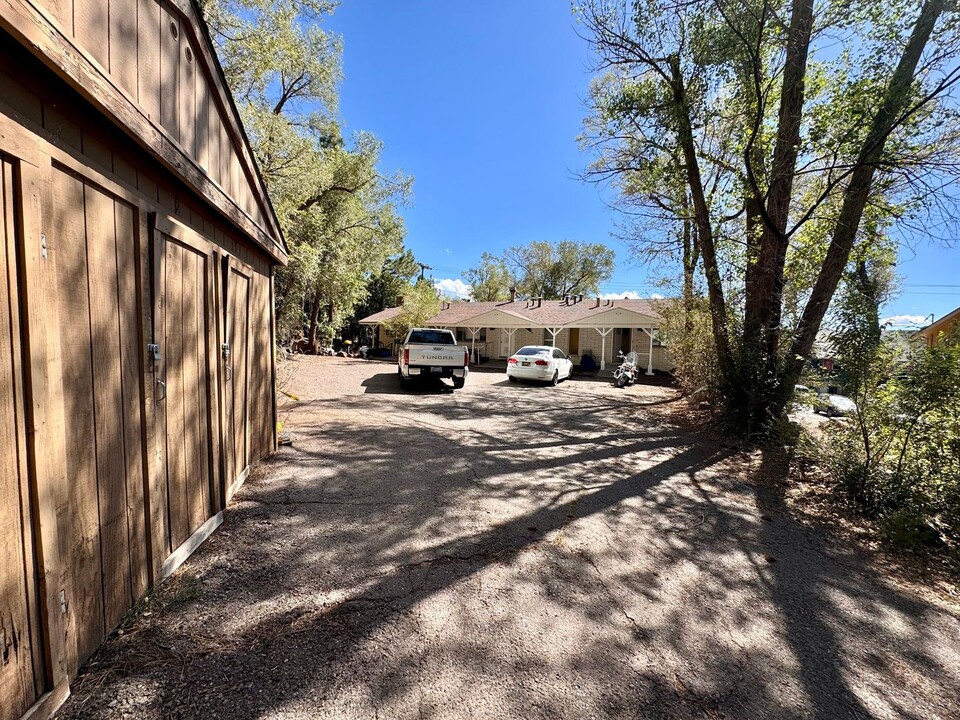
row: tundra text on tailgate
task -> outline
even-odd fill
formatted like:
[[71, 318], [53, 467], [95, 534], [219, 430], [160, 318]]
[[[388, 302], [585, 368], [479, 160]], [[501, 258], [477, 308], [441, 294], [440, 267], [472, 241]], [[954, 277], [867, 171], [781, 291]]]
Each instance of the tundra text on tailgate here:
[[454, 333], [448, 330], [412, 328], [406, 337], [398, 361], [398, 373], [402, 385], [406, 385], [414, 379], [443, 378], [452, 378], [455, 388], [463, 388], [468, 374], [468, 354], [466, 346], [458, 346]]

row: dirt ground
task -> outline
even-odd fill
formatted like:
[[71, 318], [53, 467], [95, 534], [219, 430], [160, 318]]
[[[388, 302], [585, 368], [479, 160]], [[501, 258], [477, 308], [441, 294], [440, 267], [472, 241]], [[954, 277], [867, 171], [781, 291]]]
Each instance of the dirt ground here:
[[960, 612], [896, 582], [826, 530], [802, 524], [785, 511], [778, 485], [753, 481], [776, 470], [770, 459], [745, 456], [692, 425], [685, 405], [670, 388], [649, 386], [618, 391], [605, 382], [576, 378], [555, 388], [509, 384], [502, 373], [474, 372], [463, 391], [422, 390], [403, 394], [390, 364], [340, 358], [300, 358], [281, 372], [288, 398], [280, 414], [296, 442], [254, 471], [219, 530], [88, 664], [62, 717], [133, 718], [960, 718]]

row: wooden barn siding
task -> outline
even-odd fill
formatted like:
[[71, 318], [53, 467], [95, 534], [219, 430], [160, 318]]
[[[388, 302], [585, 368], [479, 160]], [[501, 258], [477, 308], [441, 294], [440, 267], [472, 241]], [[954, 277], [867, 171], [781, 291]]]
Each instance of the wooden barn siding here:
[[[0, 550], [23, 554], [18, 575], [7, 576], [16, 566], [3, 562], [1, 586], [33, 592], [31, 623], [46, 617], [49, 629], [41, 643], [51, 669], [25, 697], [56, 685], [60, 691], [129, 607], [158, 576], [165, 557], [183, 535], [223, 507], [224, 486], [218, 457], [199, 457], [215, 476], [213, 484], [184, 488], [188, 529], [173, 536], [167, 522], [166, 430], [157, 414], [154, 377], [145, 357], [145, 345], [154, 335], [150, 280], [155, 264], [149, 252], [148, 214], [154, 213], [209, 241], [209, 305], [188, 307], [187, 333], [203, 324], [206, 310], [212, 327], [206, 365], [195, 351], [190, 364], [192, 400], [181, 401], [194, 407], [202, 405], [203, 375], [213, 380], [208, 400], [213, 420], [200, 419], [188, 430], [195, 445], [205, 433], [212, 442], [197, 446], [217, 452], [220, 446], [219, 345], [221, 322], [218, 292], [220, 258], [230, 257], [250, 268], [250, 370], [248, 374], [249, 462], [253, 462], [274, 450], [271, 264], [264, 254], [239, 236], [142, 150], [104, 126], [85, 103], [31, 58], [13, 52], [0, 54], [0, 149], [29, 160], [20, 163], [26, 255], [21, 259], [27, 281], [22, 293], [30, 332], [24, 356], [28, 358], [35, 441], [44, 449], [32, 457], [36, 485], [32, 502], [24, 489], [23, 518], [18, 537], [0, 530]], [[194, 298], [201, 294], [205, 270], [195, 261], [186, 273]], [[37, 570], [29, 566], [33, 528], [45, 567]], [[23, 708], [2, 695], [0, 718], [18, 717]], [[29, 686], [28, 664], [18, 669], [19, 686]], [[47, 237], [47, 258], [39, 257], [40, 232]], [[15, 317], [13, 298], [0, 308]], [[19, 484], [23, 477], [13, 472], [5, 481]], [[23, 462], [21, 454], [5, 463]], [[60, 591], [67, 611], [61, 614]]]
[[249, 187], [257, 184], [249, 154], [244, 150], [245, 162], [241, 162], [237, 147], [242, 145], [238, 128], [229, 120], [231, 112], [217, 88], [217, 83], [205, 66], [212, 57], [204, 53], [201, 38], [195, 36], [191, 21], [194, 11], [187, 0], [160, 1], [153, 0], [53, 0], [29, 0], [55, 22], [63, 32], [88, 54], [123, 92], [144, 110], [147, 117], [164, 129], [170, 138], [191, 158], [261, 227], [268, 227], [268, 212]]

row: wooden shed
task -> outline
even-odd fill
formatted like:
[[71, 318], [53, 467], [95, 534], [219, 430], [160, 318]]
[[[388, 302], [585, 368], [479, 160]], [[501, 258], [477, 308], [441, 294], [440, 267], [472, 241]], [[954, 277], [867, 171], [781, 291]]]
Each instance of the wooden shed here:
[[199, 11], [189, 0], [0, 0], [0, 385], [0, 719], [48, 715], [65, 698], [78, 669], [139, 597], [171, 571], [220, 523], [222, 511], [254, 462], [275, 449], [273, 269], [287, 258], [281, 232]]

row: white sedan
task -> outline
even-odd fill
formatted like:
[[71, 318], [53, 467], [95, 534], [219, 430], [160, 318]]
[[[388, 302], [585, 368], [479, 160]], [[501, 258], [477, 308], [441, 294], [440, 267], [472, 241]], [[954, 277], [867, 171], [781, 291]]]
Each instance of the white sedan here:
[[531, 380], [544, 381], [556, 385], [562, 379], [568, 378], [572, 375], [573, 363], [561, 350], [548, 346], [524, 346], [508, 359], [506, 372], [509, 380], [513, 382], [520, 380]]

